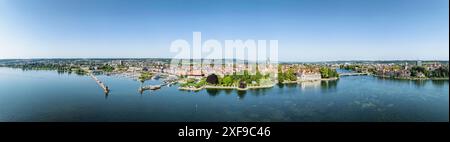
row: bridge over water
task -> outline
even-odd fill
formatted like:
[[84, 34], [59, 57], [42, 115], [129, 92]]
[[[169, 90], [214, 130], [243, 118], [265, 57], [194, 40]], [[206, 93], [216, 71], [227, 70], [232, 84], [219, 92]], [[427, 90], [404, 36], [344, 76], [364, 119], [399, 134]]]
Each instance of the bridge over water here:
[[369, 73], [339, 73], [340, 76], [354, 76], [367, 75], [372, 75]]

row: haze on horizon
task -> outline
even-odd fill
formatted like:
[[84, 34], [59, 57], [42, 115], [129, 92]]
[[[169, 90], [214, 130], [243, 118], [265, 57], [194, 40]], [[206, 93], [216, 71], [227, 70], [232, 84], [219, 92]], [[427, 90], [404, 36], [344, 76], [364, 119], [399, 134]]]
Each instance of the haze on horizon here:
[[147, 1], [141, 0], [122, 1], [116, 0], [0, 0], [0, 59], [19, 58], [171, 58], [176, 54], [169, 51], [170, 43], [177, 39], [192, 40], [192, 32], [198, 31], [202, 33], [202, 40], [215, 39], [220, 41], [241, 39], [268, 40], [279, 40], [279, 61], [326, 61], [349, 60], [449, 60], [449, 0], [284, 0], [250, 0], [246, 1], [230, 0], [218, 0], [214, 1], [200, 0], [151, 0]]

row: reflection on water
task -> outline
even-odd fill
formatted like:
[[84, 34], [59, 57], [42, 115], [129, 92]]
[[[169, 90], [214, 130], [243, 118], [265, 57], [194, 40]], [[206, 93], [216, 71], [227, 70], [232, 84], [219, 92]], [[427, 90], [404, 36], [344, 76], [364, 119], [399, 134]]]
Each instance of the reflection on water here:
[[230, 95], [231, 94], [233, 90], [227, 89], [223, 91], [228, 95]]
[[284, 84], [282, 83], [277, 83], [277, 86], [280, 88], [284, 88]]
[[245, 95], [246, 95], [247, 91], [243, 91], [239, 90], [238, 92], [237, 90], [237, 95], [238, 95], [240, 100], [244, 99]]
[[301, 82], [300, 81], [299, 86], [302, 91], [312, 90], [311, 89], [317, 90], [330, 92], [331, 91], [336, 90], [337, 85], [339, 81], [340, 80], [331, 80], [323, 81], [317, 80], [319, 81], [311, 81]]
[[322, 84], [321, 81], [308, 81], [306, 82], [300, 82], [299, 85], [302, 90], [313, 88], [317, 88], [321, 87]]
[[49, 71], [25, 71], [4, 68], [0, 68], [0, 121], [162, 121], [166, 122], [207, 121], [337, 121], [448, 121], [449, 81], [415, 81], [386, 79], [368, 76], [348, 76], [332, 81], [304, 82], [297, 84], [279, 84], [271, 88], [245, 91], [209, 89], [197, 91], [181, 91], [177, 89], [177, 85], [170, 87], [163, 87], [159, 90], [139, 93], [138, 88], [143, 85], [160, 84], [159, 80], [150, 80], [143, 83], [129, 79], [103, 75], [98, 75], [99, 79], [111, 88], [109, 95], [105, 95], [96, 83], [89, 76], [84, 76], [61, 74]]
[[337, 85], [339, 81], [340, 80], [332, 80], [328, 81], [322, 81], [321, 84], [321, 91], [325, 92], [329, 92], [336, 91]]
[[387, 82], [385, 83], [391, 82], [397, 84], [410, 84], [415, 86], [416, 87], [423, 87], [427, 85], [427, 84], [431, 82], [434, 85], [444, 85], [449, 82], [447, 81], [449, 80], [414, 80], [398, 79], [386, 78], [378, 77], [380, 78], [376, 78], [381, 82]]
[[298, 84], [294, 83], [289, 83], [291, 84], [285, 84], [284, 86], [288, 88], [296, 88]]
[[207, 93], [211, 96], [217, 96], [218, 95], [220, 90], [218, 89], [206, 89]]
[[434, 83], [432, 84], [440, 87], [445, 87], [443, 86], [448, 85], [448, 81], [442, 80], [433, 80], [430, 82]]
[[272, 88], [260, 88], [262, 89], [257, 89], [247, 90], [251, 92], [250, 94], [252, 94], [254, 96], [261, 96], [266, 95], [266, 91], [267, 92]]
[[416, 87], [421, 87], [425, 86], [427, 82], [428, 82], [430, 81], [421, 80], [418, 80], [414, 81], [410, 81], [414, 83], [414, 85], [418, 86]]

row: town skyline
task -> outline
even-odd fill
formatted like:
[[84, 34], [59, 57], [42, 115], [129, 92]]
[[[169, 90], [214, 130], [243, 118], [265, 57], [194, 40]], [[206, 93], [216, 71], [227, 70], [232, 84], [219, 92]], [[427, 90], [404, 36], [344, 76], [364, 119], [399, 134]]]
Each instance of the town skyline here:
[[[93, 59], [98, 59], [103, 60], [112, 59], [116, 60], [129, 59], [174, 59], [176, 58], [164, 57], [45, 57], [41, 57], [39, 58], [0, 58], [0, 60], [41, 60], [39, 59], [46, 60], [54, 60], [61, 59], [65, 60], [65, 59], [69, 60], [84, 59], [88, 60]], [[288, 63], [293, 62], [304, 63], [325, 62], [367, 62], [388, 61], [397, 62], [406, 61], [412, 61], [410, 62], [417, 61], [442, 61], [446, 62], [450, 61], [449, 59], [398, 59], [390, 59], [380, 60], [382, 59], [376, 60], [378, 59], [370, 60], [363, 59], [359, 60], [356, 59], [352, 60], [325, 60], [319, 61], [321, 60], [313, 61], [288, 61], [284, 60], [278, 61], [282, 63], [284, 62]], [[222, 58], [207, 59], [205, 58], [197, 58], [191, 60], [222, 60]], [[235, 60], [232, 58], [227, 58], [223, 60]], [[192, 59], [184, 58], [180, 60], [190, 60]], [[241, 60], [244, 61], [249, 61], [247, 60]]]

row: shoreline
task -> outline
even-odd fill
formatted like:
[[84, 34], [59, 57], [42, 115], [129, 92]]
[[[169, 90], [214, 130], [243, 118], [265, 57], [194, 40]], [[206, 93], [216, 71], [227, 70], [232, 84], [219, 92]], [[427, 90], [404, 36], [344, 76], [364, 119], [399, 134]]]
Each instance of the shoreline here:
[[199, 91], [205, 89], [213, 89], [234, 90], [243, 91], [253, 89], [260, 89], [271, 88], [275, 86], [277, 84], [275, 83], [270, 85], [252, 86], [248, 86], [245, 88], [240, 88], [236, 86], [220, 86], [206, 85], [198, 88], [192, 87], [178, 87], [179, 90], [194, 91]]
[[400, 77], [394, 77], [379, 75], [372, 75], [372, 76], [380, 78], [388, 79], [399, 80], [403, 80], [418, 81], [432, 80], [433, 82], [433, 80], [436, 81], [442, 80], [443, 81], [447, 81], [450, 79], [448, 78], [425, 78], [427, 77], [423, 78], [418, 78], [410, 77], [406, 78], [402, 77], [404, 78]]
[[[252, 86], [248, 86], [245, 88], [240, 88], [237, 86], [222, 86], [206, 85], [198, 88], [192, 87], [178, 87], [179, 90], [192, 91], [199, 91], [205, 89], [213, 89], [234, 90], [243, 91], [253, 89], [263, 89], [270, 88], [274, 87], [277, 83], [272, 83], [274, 84], [268, 85]], [[324, 81], [332, 81], [340, 79], [337, 77], [333, 77], [335, 78], [325, 78], [316, 80], [312, 80], [294, 81], [285, 81], [281, 84], [298, 84], [303, 82], [307, 82]]]

